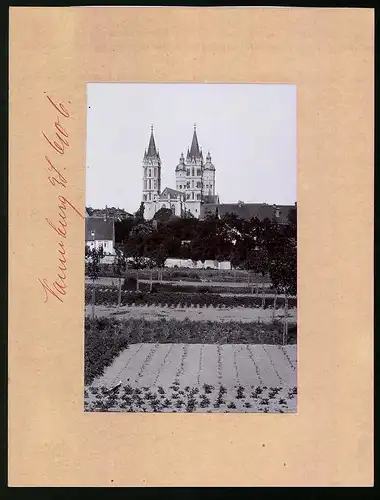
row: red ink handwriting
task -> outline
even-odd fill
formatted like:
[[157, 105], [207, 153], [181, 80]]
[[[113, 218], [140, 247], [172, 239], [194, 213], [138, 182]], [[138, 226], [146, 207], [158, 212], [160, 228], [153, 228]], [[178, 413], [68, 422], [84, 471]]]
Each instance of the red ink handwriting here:
[[[74, 205], [70, 202], [66, 196], [58, 194], [57, 199], [58, 214], [56, 219], [53, 223], [47, 216], [45, 220], [59, 238], [57, 242], [58, 250], [58, 262], [54, 281], [49, 282], [46, 278], [37, 278], [45, 293], [45, 304], [50, 296], [54, 297], [62, 303], [67, 293], [67, 266], [66, 249], [64, 241], [68, 235], [68, 213], [76, 214], [83, 219], [84, 217]], [[46, 96], [50, 103], [58, 113], [54, 124], [53, 135], [53, 139], [49, 138], [43, 131], [42, 134], [45, 139], [54, 152], [62, 157], [70, 146], [68, 139], [69, 135], [60, 118], [69, 119], [70, 115], [63, 103], [56, 103], [50, 96]], [[52, 162], [48, 156], [45, 156], [49, 172], [48, 180], [53, 187], [62, 188], [66, 189], [67, 185], [67, 180], [60, 169]]]

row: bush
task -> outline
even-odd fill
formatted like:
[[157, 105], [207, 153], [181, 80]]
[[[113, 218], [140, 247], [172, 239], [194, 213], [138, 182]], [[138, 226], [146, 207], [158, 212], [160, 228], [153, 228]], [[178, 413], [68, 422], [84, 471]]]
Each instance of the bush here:
[[86, 385], [92, 382], [93, 379], [103, 374], [105, 368], [109, 366], [117, 355], [129, 345], [125, 336], [119, 335], [120, 323], [116, 320], [108, 318], [98, 318], [94, 320], [85, 319], [84, 360], [85, 382]]
[[122, 285], [122, 290], [126, 290], [136, 291], [137, 281], [136, 277], [134, 277], [130, 276], [130, 277], [125, 278]]

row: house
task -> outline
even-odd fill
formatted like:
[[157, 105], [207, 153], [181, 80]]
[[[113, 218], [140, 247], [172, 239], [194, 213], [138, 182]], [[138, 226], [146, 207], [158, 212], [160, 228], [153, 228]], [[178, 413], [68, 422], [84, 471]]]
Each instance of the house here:
[[94, 217], [85, 217], [85, 243], [90, 249], [103, 247], [103, 250], [106, 255], [114, 255], [115, 253], [114, 246], [115, 248], [115, 221], [112, 219], [105, 219]]

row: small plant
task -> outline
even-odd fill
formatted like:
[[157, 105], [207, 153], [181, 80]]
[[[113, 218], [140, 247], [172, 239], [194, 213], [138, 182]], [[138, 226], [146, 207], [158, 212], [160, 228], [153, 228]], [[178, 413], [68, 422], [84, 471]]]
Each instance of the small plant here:
[[127, 405], [131, 405], [133, 401], [131, 397], [128, 395], [123, 395], [121, 399], [122, 399], [123, 402]]
[[188, 400], [186, 408], [187, 413], [188, 412], [193, 412], [196, 408], [196, 400], [192, 397], [191, 396]]
[[183, 406], [184, 406], [185, 403], [181, 400], [177, 400], [175, 404], [175, 407], [179, 409]]
[[163, 402], [162, 404], [163, 408], [169, 408], [171, 406], [171, 402], [167, 397]]
[[245, 398], [244, 391], [244, 387], [240, 386], [237, 389], [237, 393], [236, 398], [239, 399], [243, 399]]
[[227, 407], [227, 408], [232, 409], [236, 409], [236, 406], [234, 402], [232, 402], [228, 404]]
[[260, 402], [261, 405], [268, 405], [269, 403], [269, 399], [265, 398], [263, 398]]
[[157, 390], [158, 393], [161, 394], [165, 394], [165, 391], [160, 385]]
[[207, 394], [211, 394], [213, 392], [214, 388], [214, 386], [208, 384], [204, 384], [203, 387], [205, 393]]
[[205, 396], [201, 398], [200, 406], [201, 408], [205, 408], [209, 406], [210, 402], [210, 400]]
[[250, 402], [248, 401], [244, 403], [244, 406], [247, 408], [251, 408], [252, 406]]
[[98, 388], [96, 387], [90, 387], [89, 389], [90, 393], [94, 395], [98, 393]]
[[226, 394], [227, 392], [227, 390], [222, 384], [219, 389], [219, 394]]
[[131, 386], [130, 385], [126, 385], [124, 388], [124, 391], [126, 395], [131, 395], [133, 394], [133, 390]]

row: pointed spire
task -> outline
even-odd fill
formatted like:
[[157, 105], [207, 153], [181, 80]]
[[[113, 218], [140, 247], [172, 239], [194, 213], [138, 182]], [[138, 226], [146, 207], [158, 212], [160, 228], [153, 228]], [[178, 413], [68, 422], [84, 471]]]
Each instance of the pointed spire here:
[[157, 157], [159, 156], [157, 151], [154, 137], [153, 130], [153, 125], [151, 125], [151, 132], [149, 144], [148, 149], [146, 156], [151, 157]]
[[190, 150], [188, 153], [188, 157], [195, 158], [202, 158], [202, 157], [199, 146], [196, 130], [196, 124], [194, 124], [194, 129], [191, 147], [190, 146]]

